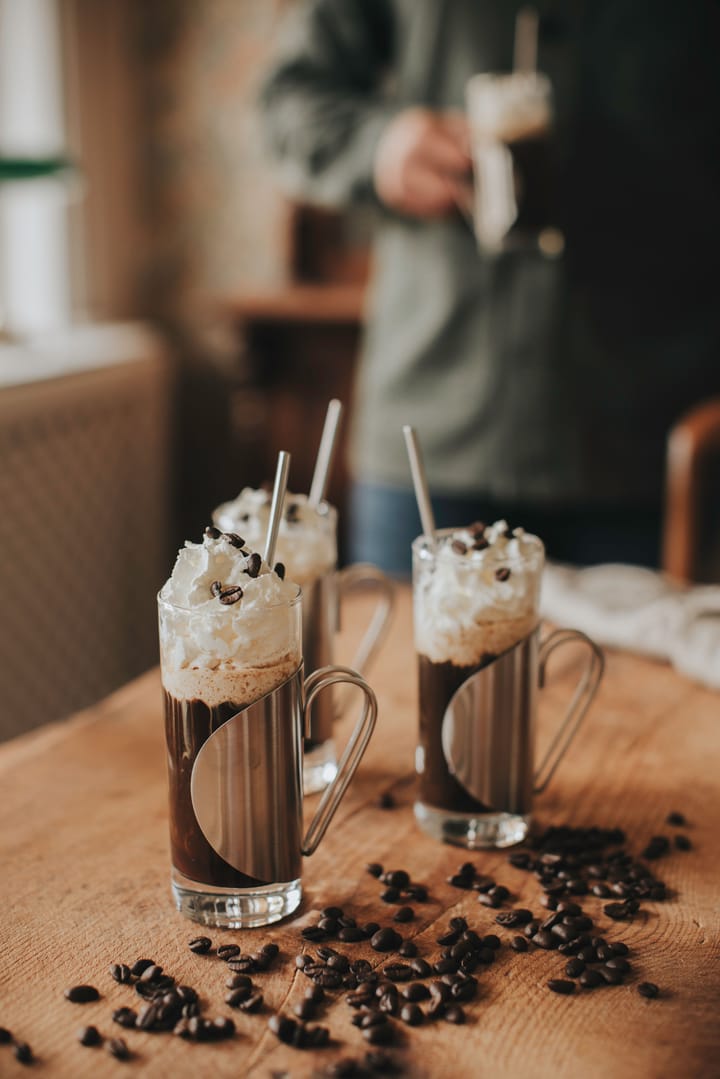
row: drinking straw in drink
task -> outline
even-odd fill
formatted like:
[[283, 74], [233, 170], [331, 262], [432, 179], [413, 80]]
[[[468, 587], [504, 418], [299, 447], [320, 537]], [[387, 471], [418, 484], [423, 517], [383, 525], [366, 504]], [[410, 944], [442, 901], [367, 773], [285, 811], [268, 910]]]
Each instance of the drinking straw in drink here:
[[264, 555], [264, 561], [272, 567], [279, 528], [282, 515], [291, 455], [285, 451], [280, 451], [278, 458], [273, 490]]
[[337, 438], [343, 407], [339, 399], [333, 399], [329, 402], [322, 434], [308, 500], [310, 506], [316, 508], [325, 496], [330, 472], [337, 443]]
[[436, 548], [435, 533], [435, 523], [419, 441], [415, 428], [410, 425], [404, 425], [403, 429], [411, 470], [415, 494], [424, 533], [428, 538], [433, 550]]

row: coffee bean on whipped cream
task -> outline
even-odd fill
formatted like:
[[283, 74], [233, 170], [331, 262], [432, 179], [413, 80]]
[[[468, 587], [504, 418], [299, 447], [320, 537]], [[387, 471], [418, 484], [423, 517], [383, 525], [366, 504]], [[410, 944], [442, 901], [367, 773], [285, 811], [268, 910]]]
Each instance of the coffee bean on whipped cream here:
[[219, 539], [222, 534], [220, 530], [214, 526], [207, 526], [204, 530], [204, 534], [207, 538], [216, 540]]
[[231, 586], [221, 591], [219, 597], [220, 603], [224, 605], [232, 605], [239, 601], [243, 595], [243, 589], [239, 586]]
[[499, 567], [495, 572], [495, 576], [496, 580], [503, 582], [508, 580], [511, 574], [511, 570], [507, 567]]
[[285, 565], [281, 562], [277, 562], [274, 567], [274, 572], [282, 581], [285, 577], [286, 569]]
[[248, 558], [245, 571], [249, 577], [253, 578], [253, 579], [258, 577], [262, 564], [262, 559], [259, 553], [253, 552]]
[[245, 540], [236, 533], [232, 532], [224, 533], [225, 537], [232, 546], [238, 549], [242, 549], [245, 545]]
[[459, 555], [465, 555], [467, 552], [467, 547], [465, 543], [458, 539], [454, 539], [451, 544], [451, 548], [453, 552]]

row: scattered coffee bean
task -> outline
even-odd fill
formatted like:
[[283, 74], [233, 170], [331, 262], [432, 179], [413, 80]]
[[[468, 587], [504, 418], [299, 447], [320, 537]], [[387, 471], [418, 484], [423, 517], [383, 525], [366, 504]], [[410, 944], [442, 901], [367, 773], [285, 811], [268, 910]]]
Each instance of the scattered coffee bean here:
[[482, 943], [483, 947], [488, 948], [494, 951], [499, 949], [501, 946], [501, 940], [494, 934], [487, 934], [482, 939]]
[[12, 1040], [12, 1033], [6, 1028], [0, 1027], [0, 1044], [9, 1044]]
[[604, 984], [604, 980], [596, 970], [592, 969], [587, 969], [579, 976], [579, 984], [585, 989], [592, 989]]
[[379, 929], [372, 937], [370, 941], [371, 946], [375, 951], [384, 952], [395, 950], [402, 944], [402, 936], [390, 927]]
[[691, 839], [685, 835], [679, 834], [674, 837], [674, 844], [677, 849], [683, 851], [689, 851], [692, 847]]
[[400, 897], [400, 890], [397, 888], [392, 886], [385, 889], [380, 895], [381, 900], [386, 903], [395, 903], [399, 901]]
[[455, 1025], [461, 1025], [465, 1023], [466, 1016], [463, 1008], [457, 1004], [456, 1004], [445, 1007], [443, 1017], [446, 1021]]
[[529, 946], [526, 938], [521, 936], [516, 936], [511, 939], [510, 945], [513, 950], [517, 952], [527, 952]]
[[395, 921], [402, 923], [406, 923], [414, 919], [414, 911], [412, 907], [406, 906], [401, 906], [395, 913], [393, 917]]
[[684, 827], [687, 823], [686, 819], [682, 813], [673, 810], [668, 816], [666, 820], [668, 824], [673, 826]]
[[424, 885], [411, 882], [405, 890], [407, 896], [417, 902], [422, 903], [426, 902], [428, 898], [428, 892], [426, 886]]
[[120, 1038], [115, 1038], [109, 1040], [106, 1044], [109, 1053], [115, 1058], [119, 1060], [126, 1060], [130, 1059], [131, 1053], [124, 1039]]
[[131, 972], [134, 976], [138, 977], [149, 967], [154, 965], [154, 960], [150, 959], [138, 959], [131, 968]]
[[258, 1011], [262, 1008], [264, 1002], [264, 998], [262, 993], [255, 991], [244, 1001], [238, 1004], [238, 1009], [247, 1013], [254, 1013]]
[[95, 1001], [100, 999], [100, 993], [95, 987], [88, 985], [77, 985], [65, 990], [64, 995], [67, 1000], [74, 1003], [85, 1003]]
[[91, 1047], [99, 1045], [102, 1041], [102, 1037], [95, 1026], [87, 1026], [80, 1029], [77, 1033], [77, 1040], [84, 1046]]
[[658, 986], [654, 983], [648, 982], [643, 982], [637, 985], [637, 990], [640, 995], [649, 999], [656, 998], [659, 994], [660, 991]]
[[548, 988], [554, 992], [563, 995], [569, 995], [575, 992], [575, 983], [572, 981], [561, 979], [550, 979], [547, 983]]
[[239, 955], [241, 951], [240, 947], [235, 944], [223, 944], [217, 947], [216, 953], [219, 959], [226, 961]]
[[578, 958], [574, 958], [567, 963], [565, 969], [566, 975], [570, 978], [578, 978], [586, 969], [584, 962]]
[[188, 945], [191, 951], [192, 951], [196, 954], [204, 955], [208, 953], [212, 945], [211, 939], [207, 937], [202, 936], [191, 939]]
[[401, 995], [407, 1000], [411, 1002], [417, 1002], [430, 998], [430, 991], [426, 986], [419, 982], [413, 982], [407, 985], [403, 985], [400, 991]]
[[135, 1011], [128, 1007], [121, 1007], [112, 1012], [112, 1017], [113, 1021], [126, 1028], [134, 1028], [136, 1023], [137, 1015]]
[[34, 1056], [31, 1047], [27, 1042], [20, 1041], [14, 1043], [14, 1054], [17, 1061], [25, 1065], [33, 1064], [34, 1060]]
[[160, 965], [152, 964], [150, 966], [146, 967], [140, 976], [139, 980], [145, 984], [157, 981], [161, 976], [163, 972], [163, 968]]
[[408, 887], [410, 883], [410, 875], [404, 870], [400, 869], [389, 872], [386, 876], [386, 883], [391, 886], [402, 890]]
[[540, 929], [532, 938], [532, 942], [537, 946], [543, 949], [553, 949], [557, 947], [558, 943], [556, 939], [550, 931]]
[[421, 1025], [425, 1018], [423, 1012], [416, 1003], [407, 1003], [400, 1009], [399, 1018], [408, 1025], [413, 1026]]
[[417, 955], [417, 947], [413, 941], [405, 941], [398, 950], [400, 955], [405, 958], [415, 958]]
[[395, 1074], [399, 1069], [395, 1061], [387, 1054], [380, 1051], [371, 1051], [366, 1052], [365, 1059], [366, 1069], [381, 1074]]
[[248, 986], [241, 986], [230, 991], [225, 997], [225, 1003], [230, 1007], [236, 1007], [248, 1000], [248, 999], [252, 994], [252, 988]]
[[622, 973], [606, 966], [605, 964], [597, 968], [597, 972], [606, 984], [611, 985], [618, 985], [622, 983], [623, 979]]
[[405, 982], [411, 980], [415, 972], [410, 965], [399, 963], [393, 963], [385, 966], [383, 972], [385, 976], [394, 982]]
[[663, 856], [668, 852], [670, 844], [668, 838], [664, 836], [654, 836], [642, 852], [642, 857], [648, 860], [655, 860]]
[[293, 1008], [294, 1014], [299, 1018], [304, 1021], [312, 1020], [315, 1016], [316, 1012], [316, 1006], [311, 1000], [303, 999], [295, 1004]]
[[614, 955], [623, 956], [627, 955], [629, 951], [628, 946], [624, 942], [618, 941], [610, 944], [611, 949]]
[[383, 871], [382, 865], [378, 863], [368, 863], [366, 866], [366, 870], [372, 877], [378, 878], [382, 875]]
[[392, 1024], [386, 1023], [385, 1025], [375, 1026], [363, 1030], [363, 1037], [370, 1043], [376, 1045], [384, 1045], [391, 1044], [395, 1037]]
[[344, 927], [338, 931], [338, 939], [343, 942], [348, 943], [357, 943], [367, 939], [367, 934], [364, 930], [357, 927]]

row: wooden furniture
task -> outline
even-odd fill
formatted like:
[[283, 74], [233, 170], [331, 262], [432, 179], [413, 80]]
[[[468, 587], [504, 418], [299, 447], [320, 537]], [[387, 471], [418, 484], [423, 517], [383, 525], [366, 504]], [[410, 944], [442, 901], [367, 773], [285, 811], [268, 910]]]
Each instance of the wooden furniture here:
[[[702, 579], [702, 563], [703, 543], [708, 537], [708, 518], [715, 512], [714, 526], [718, 524], [717, 513], [720, 500], [720, 471], [717, 466], [720, 462], [720, 399], [712, 399], [692, 409], [673, 427], [668, 440], [665, 518], [663, 540], [663, 569], [678, 580], [690, 582]], [[720, 537], [715, 535], [715, 541], [720, 545]]]
[[[547, 979], [561, 975], [565, 960], [554, 951], [516, 955], [507, 945], [514, 932], [495, 926], [495, 912], [478, 904], [476, 894], [451, 887], [445, 880], [467, 858], [512, 891], [512, 903], [543, 913], [535, 877], [509, 866], [507, 852], [469, 852], [436, 843], [418, 831], [412, 814], [416, 700], [409, 592], [402, 590], [394, 628], [371, 676], [381, 702], [378, 729], [351, 789], [317, 854], [304, 864], [305, 899], [299, 920], [264, 930], [208, 933], [215, 943], [236, 941], [247, 953], [274, 939], [282, 949], [274, 971], [255, 977], [265, 995], [266, 1009], [258, 1015], [236, 1013], [237, 1037], [219, 1044], [191, 1044], [169, 1034], [124, 1031], [109, 1018], [116, 1007], [139, 1004], [131, 987], [113, 982], [108, 965], [152, 957], [178, 979], [199, 989], [209, 1016], [234, 1014], [223, 1003], [227, 969], [217, 957], [194, 956], [186, 943], [204, 930], [176, 914], [170, 902], [165, 770], [159, 678], [153, 671], [86, 712], [0, 747], [4, 816], [2, 851], [4, 992], [0, 1024], [31, 1044], [41, 1064], [36, 1070], [55, 1079], [127, 1075], [311, 1077], [341, 1057], [362, 1058], [367, 1048], [341, 992], [331, 993], [319, 1019], [332, 1033], [333, 1047], [304, 1053], [279, 1043], [266, 1027], [270, 1013], [290, 1011], [308, 983], [295, 966], [300, 926], [317, 922], [319, 909], [337, 903], [360, 920], [392, 924], [392, 908], [379, 901], [380, 884], [364, 870], [369, 860], [404, 869], [430, 889], [430, 902], [414, 904], [416, 920], [396, 928], [416, 942], [421, 956], [438, 956], [437, 937], [458, 914], [481, 933], [497, 932], [504, 942], [495, 963], [479, 972], [480, 991], [462, 1029], [441, 1021], [401, 1031], [401, 1044], [390, 1052], [412, 1078], [486, 1075], [499, 1079], [656, 1079], [661, 1076], [706, 1077], [716, 1074], [720, 1040], [716, 1009], [720, 987], [720, 940], [717, 930], [717, 866], [720, 861], [720, 826], [716, 757], [720, 697], [687, 681], [666, 666], [619, 653], [609, 653], [605, 681], [580, 737], [537, 807], [538, 823], [621, 826], [635, 855], [653, 834], [673, 834], [664, 821], [671, 810], [686, 814], [693, 850], [676, 851], [652, 865], [671, 891], [667, 903], [646, 902], [633, 923], [610, 923], [595, 897], [581, 900], [603, 934], [627, 941], [634, 970], [625, 985], [562, 997], [547, 990]], [[541, 695], [539, 749], [547, 743], [577, 672], [573, 654], [551, 665], [548, 688]], [[78, 1045], [76, 1030], [94, 1023], [105, 1036], [125, 1036], [136, 1059], [122, 1066], [103, 1049]], [[338, 654], [350, 655], [370, 599], [353, 597]], [[90, 982], [102, 993], [101, 1001], [80, 1006], [63, 999], [65, 987]], [[390, 958], [361, 945], [334, 944], [339, 950], [383, 968]], [[0, 1074], [25, 1075], [7, 1045], [0, 1044]], [[636, 985], [645, 979], [661, 986], [660, 999], [642, 999]], [[390, 789], [396, 807], [380, 809], [378, 795]], [[352, 715], [339, 726], [344, 738]]]

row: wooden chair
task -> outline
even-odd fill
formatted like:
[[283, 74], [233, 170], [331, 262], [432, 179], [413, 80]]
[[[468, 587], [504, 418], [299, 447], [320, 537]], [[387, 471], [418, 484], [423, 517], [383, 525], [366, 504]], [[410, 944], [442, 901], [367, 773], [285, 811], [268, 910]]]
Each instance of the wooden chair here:
[[[720, 552], [720, 534], [714, 531], [720, 520], [720, 397], [703, 403], [690, 410], [671, 430], [668, 441], [665, 514], [663, 529], [663, 569], [674, 578], [685, 582], [718, 579]], [[707, 568], [708, 551], [712, 568]]]

